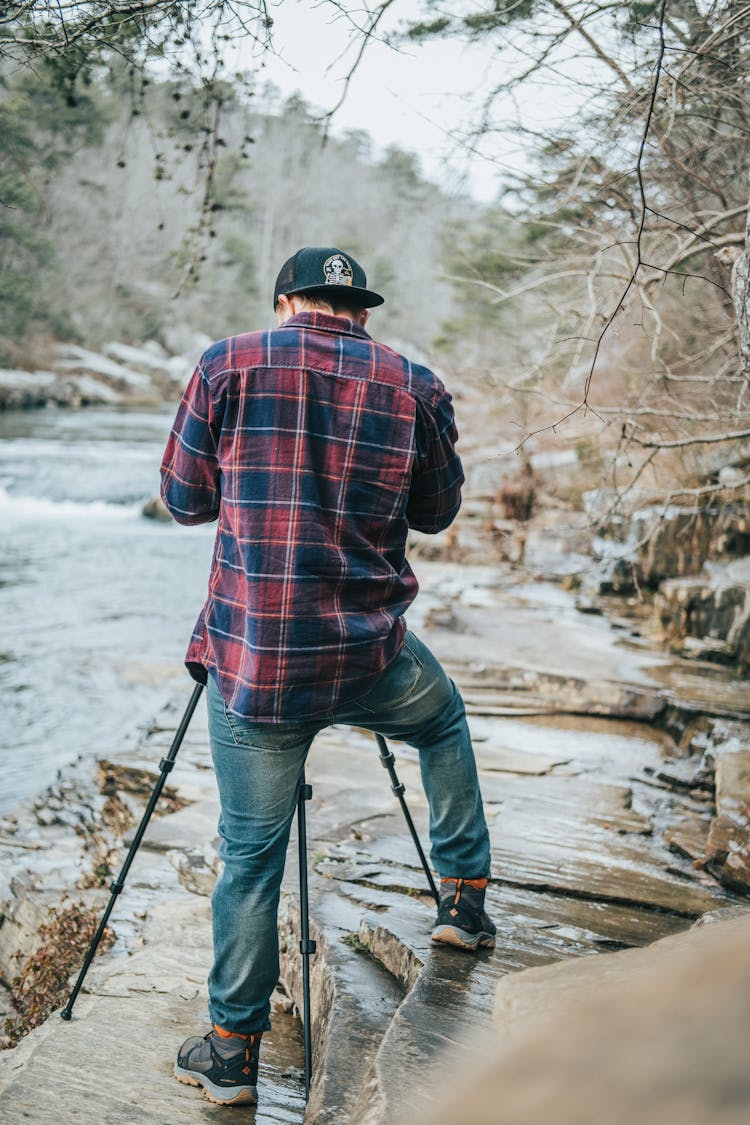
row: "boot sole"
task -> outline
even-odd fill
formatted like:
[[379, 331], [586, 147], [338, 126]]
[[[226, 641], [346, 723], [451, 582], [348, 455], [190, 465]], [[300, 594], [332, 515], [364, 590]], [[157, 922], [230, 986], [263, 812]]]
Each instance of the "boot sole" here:
[[208, 1100], [215, 1104], [225, 1106], [234, 1106], [252, 1104], [258, 1104], [257, 1089], [253, 1087], [238, 1087], [222, 1089], [209, 1081], [205, 1076], [198, 1077], [194, 1073], [174, 1067], [174, 1077], [183, 1084], [203, 1088], [204, 1094]]
[[486, 932], [481, 932], [473, 934], [454, 926], [443, 925], [434, 930], [431, 936], [432, 942], [436, 944], [446, 944], [450, 946], [472, 952], [480, 948], [495, 948], [496, 943], [495, 936]]

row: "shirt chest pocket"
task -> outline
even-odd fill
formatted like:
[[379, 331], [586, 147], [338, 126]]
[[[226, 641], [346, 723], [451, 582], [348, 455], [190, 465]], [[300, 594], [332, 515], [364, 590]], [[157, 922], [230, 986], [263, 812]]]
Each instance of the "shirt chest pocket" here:
[[347, 511], [363, 516], [378, 516], [397, 519], [406, 509], [410, 476], [402, 467], [390, 467], [375, 463], [368, 466], [360, 463], [352, 468], [343, 481], [346, 499], [345, 506]]

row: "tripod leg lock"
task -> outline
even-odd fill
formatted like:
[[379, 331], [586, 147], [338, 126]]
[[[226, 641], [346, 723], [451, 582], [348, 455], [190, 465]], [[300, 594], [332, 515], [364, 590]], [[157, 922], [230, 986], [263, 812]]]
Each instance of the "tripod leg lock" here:
[[404, 793], [406, 788], [404, 784], [400, 782], [396, 784], [391, 786], [392, 791], [398, 798]]
[[175, 760], [168, 758], [162, 758], [159, 764], [161, 770], [164, 774], [168, 774], [173, 768], [175, 764]]
[[306, 955], [314, 954], [317, 948], [316, 941], [312, 939], [306, 939], [300, 941], [299, 945], [301, 954]]
[[118, 895], [124, 888], [124, 881], [114, 880], [110, 885], [110, 890], [112, 895]]
[[392, 766], [395, 761], [395, 757], [392, 752], [389, 751], [387, 754], [380, 754], [379, 759], [381, 764], [384, 768], [388, 769]]
[[312, 785], [306, 783], [301, 786], [301, 798], [306, 801], [311, 800], [312, 796]]

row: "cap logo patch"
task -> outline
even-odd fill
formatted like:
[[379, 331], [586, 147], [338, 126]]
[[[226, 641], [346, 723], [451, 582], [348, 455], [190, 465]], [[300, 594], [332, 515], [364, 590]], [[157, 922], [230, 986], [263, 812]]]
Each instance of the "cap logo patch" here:
[[326, 284], [344, 286], [353, 286], [353, 270], [351, 265], [347, 258], [341, 254], [337, 254], [328, 258], [323, 265], [323, 269], [326, 280]]

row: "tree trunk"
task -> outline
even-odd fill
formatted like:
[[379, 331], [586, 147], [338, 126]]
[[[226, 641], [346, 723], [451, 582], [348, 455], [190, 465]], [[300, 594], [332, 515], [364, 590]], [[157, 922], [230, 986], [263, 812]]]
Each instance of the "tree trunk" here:
[[732, 276], [732, 293], [738, 319], [741, 369], [745, 378], [750, 382], [750, 206], [749, 206], [746, 230], [745, 245], [734, 265]]

